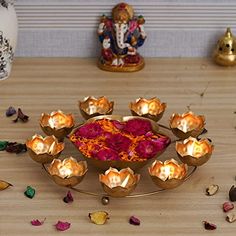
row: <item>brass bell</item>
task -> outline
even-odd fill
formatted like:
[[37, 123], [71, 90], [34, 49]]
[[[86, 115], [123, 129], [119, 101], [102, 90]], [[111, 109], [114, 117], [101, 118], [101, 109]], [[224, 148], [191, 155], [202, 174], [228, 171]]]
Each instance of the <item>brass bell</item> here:
[[216, 48], [214, 52], [213, 57], [216, 63], [223, 66], [231, 66], [236, 65], [236, 39], [233, 35], [230, 28], [227, 28], [225, 35], [218, 40]]

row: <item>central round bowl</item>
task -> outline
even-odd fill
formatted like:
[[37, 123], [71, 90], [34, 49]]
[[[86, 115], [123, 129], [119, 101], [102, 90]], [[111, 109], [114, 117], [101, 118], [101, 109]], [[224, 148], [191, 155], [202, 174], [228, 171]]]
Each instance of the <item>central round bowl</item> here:
[[[170, 138], [168, 136], [161, 132], [159, 132], [159, 127], [157, 123], [147, 118], [140, 117], [134, 116], [129, 116], [109, 115], [100, 115], [102, 116], [97, 116], [92, 118], [88, 120], [83, 124], [76, 127], [72, 132], [69, 137], [70, 141], [74, 144], [81, 154], [86, 160], [89, 165], [91, 164], [95, 167], [100, 170], [106, 170], [112, 167], [119, 169], [127, 168], [128, 167], [132, 169], [132, 170], [136, 170], [140, 169], [146, 165], [148, 163], [163, 153], [170, 142]], [[99, 120], [103, 120], [102, 119], [112, 120], [113, 121], [126, 122], [133, 119], [139, 119], [149, 121], [151, 125], [153, 134], [156, 135], [160, 135], [165, 138], [168, 142], [168, 144], [163, 148], [156, 153], [156, 155], [148, 159], [145, 159], [140, 157], [140, 161], [136, 161], [114, 160], [101, 160], [86, 156], [80, 151], [78, 146], [75, 145], [76, 141], [72, 140], [75, 134], [79, 129], [81, 127], [86, 124]]]

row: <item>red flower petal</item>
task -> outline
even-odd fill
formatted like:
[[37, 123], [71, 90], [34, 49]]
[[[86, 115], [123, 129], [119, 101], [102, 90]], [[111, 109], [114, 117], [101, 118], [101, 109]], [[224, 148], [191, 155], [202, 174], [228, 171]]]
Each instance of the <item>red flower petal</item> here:
[[119, 160], [119, 156], [117, 152], [116, 151], [109, 148], [104, 148], [97, 152], [96, 157], [98, 159], [104, 161]]
[[119, 133], [118, 134], [114, 134], [108, 138], [106, 139], [106, 143], [108, 147], [118, 152], [127, 151], [128, 151], [129, 147], [131, 143], [131, 141], [128, 137], [124, 136]]
[[58, 231], [64, 231], [69, 229], [71, 225], [69, 222], [66, 222], [58, 221], [56, 225], [55, 226]]
[[42, 221], [41, 221], [37, 219], [32, 220], [31, 223], [33, 226], [41, 226], [44, 222], [46, 219], [46, 218]]
[[132, 134], [136, 136], [145, 135], [147, 132], [152, 131], [152, 127], [150, 122], [148, 120], [138, 119], [132, 119], [128, 121], [127, 122], [124, 128], [125, 131]]
[[97, 123], [90, 123], [86, 124], [82, 126], [76, 131], [75, 135], [78, 136], [91, 139], [101, 135], [103, 131], [103, 130], [99, 124]]

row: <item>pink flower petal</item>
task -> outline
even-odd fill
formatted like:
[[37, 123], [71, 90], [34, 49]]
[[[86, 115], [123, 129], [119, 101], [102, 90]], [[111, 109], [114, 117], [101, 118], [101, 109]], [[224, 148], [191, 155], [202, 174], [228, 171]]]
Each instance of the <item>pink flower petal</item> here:
[[138, 136], [145, 135], [147, 132], [152, 131], [152, 127], [150, 121], [141, 119], [130, 119], [132, 120], [128, 120], [124, 128], [125, 131], [132, 134], [133, 135]]
[[46, 219], [46, 218], [42, 221], [41, 221], [37, 219], [32, 220], [31, 223], [33, 226], [41, 226], [44, 222]]
[[117, 152], [115, 150], [108, 148], [104, 148], [100, 150], [99, 150], [96, 155], [96, 158], [100, 160], [104, 161], [119, 160], [119, 156]]
[[55, 226], [58, 231], [64, 231], [69, 229], [71, 225], [69, 222], [66, 222], [58, 221], [56, 225]]
[[118, 152], [127, 151], [128, 151], [129, 147], [131, 143], [131, 140], [127, 137], [119, 133], [118, 134], [114, 134], [110, 137], [106, 139], [106, 143], [108, 147]]

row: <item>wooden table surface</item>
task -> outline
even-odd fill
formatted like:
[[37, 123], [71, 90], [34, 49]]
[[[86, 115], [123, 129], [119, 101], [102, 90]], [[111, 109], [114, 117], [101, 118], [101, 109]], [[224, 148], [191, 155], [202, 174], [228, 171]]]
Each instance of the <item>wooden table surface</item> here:
[[[79, 100], [88, 95], [100, 96], [104, 95], [115, 101], [115, 107], [114, 114], [129, 115], [128, 103], [139, 97], [151, 97], [156, 96], [167, 103], [168, 107], [160, 123], [167, 125], [170, 115], [174, 112], [182, 113], [190, 109], [198, 114], [204, 114], [206, 118], [207, 137], [211, 138], [215, 146], [213, 155], [209, 162], [195, 172], [192, 178], [176, 189], [164, 192], [153, 196], [133, 199], [129, 198], [111, 199], [110, 204], [106, 206], [101, 205], [99, 198], [88, 196], [73, 192], [75, 200], [72, 204], [65, 204], [62, 200], [68, 190], [54, 184], [40, 166], [29, 158], [27, 153], [18, 155], [0, 152], [0, 178], [13, 184], [14, 186], [0, 193], [0, 236], [17, 235], [41, 235], [58, 235], [62, 233], [56, 231], [54, 225], [58, 220], [67, 221], [72, 224], [70, 229], [62, 234], [69, 235], [169, 235], [189, 236], [194, 235], [236, 235], [236, 222], [231, 224], [225, 221], [225, 214], [222, 210], [222, 204], [228, 200], [228, 191], [235, 182], [236, 170], [236, 68], [227, 68], [215, 66], [209, 59], [147, 59], [145, 70], [135, 73], [110, 73], [99, 70], [96, 66], [96, 61], [92, 59], [19, 59], [15, 60], [11, 78], [0, 82], [0, 140], [24, 142], [29, 137], [36, 133], [43, 134], [38, 123], [41, 113], [60, 109], [74, 114], [78, 123], [82, 121], [77, 105]], [[95, 169], [89, 166], [89, 172], [80, 187], [87, 190], [102, 192], [98, 179], [98, 174]], [[5, 117], [5, 111], [9, 106], [20, 107], [30, 118], [28, 123], [13, 123], [11, 118]], [[110, 219], [106, 225], [98, 226], [89, 222], [87, 213], [105, 209], [110, 215]], [[135, 192], [151, 191], [156, 189], [147, 173], [147, 167], [142, 170], [142, 179]], [[66, 157], [71, 155], [79, 158], [78, 152], [66, 139], [66, 148], [61, 156]], [[209, 197], [205, 195], [205, 188], [211, 184], [218, 184], [221, 188], [216, 195]], [[34, 199], [29, 199], [24, 196], [24, 191], [29, 184], [37, 190]], [[219, 227], [213, 232], [206, 231], [201, 222], [205, 220], [214, 223]], [[128, 220], [132, 214], [141, 219], [141, 226], [129, 225]], [[42, 227], [33, 227], [29, 222], [33, 219], [43, 219], [47, 217]], [[176, 156], [173, 145], [161, 157], [165, 159]]]

